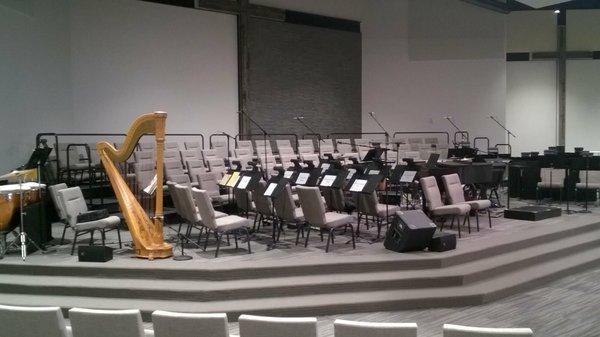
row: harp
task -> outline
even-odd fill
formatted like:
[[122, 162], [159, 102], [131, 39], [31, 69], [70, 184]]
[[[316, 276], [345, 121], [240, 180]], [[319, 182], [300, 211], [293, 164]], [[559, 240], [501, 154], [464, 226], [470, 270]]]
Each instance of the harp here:
[[[163, 174], [163, 157], [165, 134], [166, 113], [157, 111], [139, 116], [131, 125], [121, 148], [117, 149], [111, 144], [107, 142], [97, 142], [97, 151], [118, 201], [122, 213], [125, 219], [134, 243], [134, 250], [137, 257], [151, 259], [172, 257], [172, 246], [164, 241], [163, 232], [163, 192], [162, 188]], [[156, 143], [156, 172], [158, 188], [156, 188], [155, 209], [154, 219], [150, 219], [121, 175], [115, 163], [126, 161], [132, 153], [139, 139], [145, 134], [154, 134]]]

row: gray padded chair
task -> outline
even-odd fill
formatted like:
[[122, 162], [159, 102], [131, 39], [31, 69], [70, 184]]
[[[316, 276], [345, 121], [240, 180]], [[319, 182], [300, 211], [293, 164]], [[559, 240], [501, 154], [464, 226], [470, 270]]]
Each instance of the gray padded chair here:
[[274, 203], [275, 208], [277, 216], [282, 224], [295, 224], [297, 229], [296, 243], [294, 244], [298, 245], [299, 241], [300, 233], [303, 233], [306, 222], [304, 216], [304, 214], [301, 207], [296, 208], [291, 188], [289, 184], [287, 184], [284, 189], [284, 190], [279, 198], [275, 198]]
[[202, 146], [200, 142], [196, 141], [185, 141], [184, 144], [186, 150], [201, 150], [202, 148]]
[[[469, 214], [471, 207], [467, 204], [461, 204], [445, 205], [442, 201], [441, 194], [438, 187], [437, 182], [435, 177], [429, 176], [420, 179], [420, 184], [426, 200], [428, 213], [435, 219], [440, 218], [444, 219], [441, 226], [440, 230], [443, 230], [446, 216], [451, 216], [451, 227], [458, 216], [464, 216], [463, 227], [467, 221], [469, 224], [469, 233], [470, 231], [470, 223]], [[458, 226], [459, 239], [461, 236], [460, 223], [460, 219], [458, 219]]]
[[[185, 235], [189, 237], [193, 228], [200, 230], [200, 235], [201, 237], [203, 227], [198, 226], [203, 226], [201, 217], [192, 194], [192, 190], [190, 186], [177, 184], [171, 187], [177, 202], [174, 200], [177, 212], [186, 222], [188, 225]], [[219, 218], [227, 216], [227, 214], [221, 212], [215, 211], [215, 217]]]
[[145, 337], [142, 319], [140, 311], [136, 309], [124, 310], [99, 310], [76, 308], [69, 309], [69, 317], [74, 337]]
[[70, 335], [61, 311], [60, 307], [25, 307], [0, 305], [0, 320], [1, 324], [0, 331], [0, 336], [5, 337], [70, 337]]
[[315, 187], [297, 186], [296, 190], [299, 196], [301, 206], [306, 222], [309, 224], [306, 236], [305, 247], [307, 247], [311, 228], [310, 226], [318, 227], [322, 230], [326, 230], [329, 231], [326, 248], [326, 252], [329, 252], [330, 242], [333, 242], [333, 233], [336, 228], [349, 228], [351, 232], [353, 248], [355, 248], [355, 243], [354, 230], [352, 222], [353, 218], [350, 215], [333, 212], [326, 212], [326, 210], [322, 200], [319, 188]]
[[207, 171], [203, 161], [199, 159], [194, 159], [196, 160], [187, 160], [186, 163], [186, 167], [192, 183], [198, 184], [199, 183], [198, 179], [198, 175], [203, 174], [205, 174]]
[[[586, 174], [586, 170], [580, 170], [579, 173], [579, 181], [575, 186], [577, 190], [594, 190], [597, 196], [600, 189], [600, 171], [596, 170], [588, 170]], [[596, 202], [599, 202], [598, 197]]]
[[[276, 225], [274, 209], [273, 202], [271, 198], [263, 195], [267, 186], [266, 182], [261, 180], [258, 185], [257, 188], [253, 194], [253, 200], [255, 205], [255, 209], [259, 216], [258, 225], [257, 231], [260, 227], [260, 223], [271, 222], [272, 225]], [[278, 232], [277, 236], [278, 238], [281, 230], [281, 227]]]
[[533, 331], [528, 328], [492, 328], [474, 327], [457, 325], [447, 324], [443, 324], [443, 337], [518, 337], [533, 336]]
[[120, 249], [122, 246], [119, 225], [121, 223], [121, 219], [117, 216], [112, 216], [102, 219], [93, 221], [78, 223], [77, 220], [77, 216], [82, 213], [89, 212], [83, 195], [79, 186], [58, 191], [58, 197], [65, 212], [67, 221], [69, 225], [75, 232], [71, 251], [71, 255], [74, 253], [77, 237], [89, 233], [90, 235], [90, 244], [93, 244], [93, 235], [96, 230], [100, 231], [103, 245], [105, 244], [105, 231], [116, 229], [117, 231]]
[[443, 175], [442, 178], [448, 198], [451, 204], [468, 204], [475, 213], [476, 217], [477, 230], [479, 231], [479, 211], [486, 210], [488, 215], [489, 225], [490, 229], [492, 227], [490, 210], [491, 204], [491, 200], [477, 200], [465, 201], [463, 189], [460, 179], [458, 174]]
[[376, 220], [376, 224], [378, 229], [377, 238], [379, 238], [381, 233], [381, 229], [385, 220], [386, 227], [389, 223], [389, 220], [396, 212], [401, 210], [400, 206], [394, 205], [388, 205], [379, 203], [377, 193], [378, 192], [374, 191], [370, 194], [358, 194], [358, 215], [359, 213], [357, 231], [360, 225], [360, 221], [362, 214], [366, 217], [371, 216]]
[[562, 200], [563, 189], [565, 188], [566, 169], [545, 168], [541, 168], [540, 173], [540, 177], [541, 181], [537, 183], [536, 194], [536, 198], [539, 204], [540, 200], [540, 194], [541, 190], [546, 189], [555, 190], [553, 189], [558, 189], [559, 191], [560, 202]]
[[67, 228], [70, 227], [69, 223], [67, 220], [67, 216], [62, 204], [58, 198], [58, 191], [68, 188], [67, 184], [63, 183], [58, 183], [60, 184], [53, 185], [48, 188], [51, 199], [54, 205], [60, 220], [64, 225], [60, 243], [61, 245], [64, 243], [64, 239], [66, 232]]
[[206, 229], [206, 238], [204, 246], [204, 250], [206, 250], [210, 233], [213, 232], [217, 240], [217, 248], [215, 253], [215, 257], [218, 257], [221, 240], [223, 235], [233, 234], [235, 239], [236, 248], [238, 248], [238, 234], [245, 233], [248, 246], [248, 253], [251, 254], [250, 237], [248, 228], [250, 223], [248, 219], [234, 215], [230, 215], [223, 217], [217, 218], [210, 197], [206, 191], [192, 188], [192, 193], [201, 217], [202, 224]]
[[317, 337], [317, 319], [313, 317], [285, 318], [281, 317], [271, 317], [248, 315], [241, 315], [238, 320], [239, 324], [240, 336], [247, 337]]
[[154, 334], [155, 337], [196, 337], [200, 336], [207, 337], [229, 337], [229, 332], [227, 315], [223, 313], [206, 314], [202, 313], [183, 313], [163, 311], [158, 310], [152, 313], [152, 319]]
[[372, 337], [417, 337], [417, 332], [418, 328], [416, 323], [381, 323], [353, 321], [338, 319], [334, 320], [334, 337], [366, 337], [364, 336]]
[[220, 194], [220, 190], [216, 176], [212, 173], [208, 172], [206, 173], [197, 175], [198, 187], [203, 190], [207, 191], [211, 199], [215, 202], [219, 204], [227, 203], [231, 200], [232, 196], [229, 194]]

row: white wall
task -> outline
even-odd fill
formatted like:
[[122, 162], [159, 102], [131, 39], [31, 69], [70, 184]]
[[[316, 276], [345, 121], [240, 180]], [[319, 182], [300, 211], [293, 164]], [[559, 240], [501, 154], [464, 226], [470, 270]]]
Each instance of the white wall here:
[[[507, 127], [517, 135], [516, 139], [511, 139], [513, 154], [518, 156], [522, 152], [538, 151], [542, 152], [550, 146], [557, 145], [557, 96], [556, 61], [530, 61], [528, 62], [507, 62], [507, 82], [506, 115]], [[525, 52], [556, 51], [556, 15], [551, 11], [524, 11], [507, 14], [507, 52]]]
[[69, 24], [67, 2], [60, 0], [53, 1], [41, 0], [22, 0], [16, 1], [0, 0], [0, 174], [25, 163], [34, 146], [35, 134], [39, 132], [70, 129], [69, 121], [73, 118], [70, 104], [69, 67]]
[[233, 134], [237, 134], [237, 70], [236, 23], [235, 16], [131, 0], [71, 0], [71, 44], [74, 121], [73, 129], [89, 132], [125, 132], [132, 120], [139, 114], [156, 110], [168, 111], [167, 132], [187, 133], [200, 132], [206, 135], [220, 130]]
[[492, 143], [504, 142], [503, 133], [485, 117], [493, 113], [503, 122], [505, 111], [504, 103], [506, 88], [504, 49], [504, 15], [467, 4], [461, 1], [417, 0], [398, 1], [376, 0], [335, 0], [331, 1], [309, 0], [302, 1], [284, 0], [253, 0], [254, 3], [361, 21], [363, 42], [362, 87], [363, 132], [380, 131], [367, 114], [373, 110], [391, 134], [395, 131], [454, 131], [441, 116], [452, 115], [458, 124], [471, 132], [471, 137], [486, 136], [492, 138]]

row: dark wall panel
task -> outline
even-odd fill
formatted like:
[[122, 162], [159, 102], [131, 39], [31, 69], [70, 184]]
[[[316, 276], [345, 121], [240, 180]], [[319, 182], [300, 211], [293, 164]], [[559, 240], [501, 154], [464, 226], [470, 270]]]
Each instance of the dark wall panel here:
[[[305, 122], [324, 135], [334, 132], [361, 132], [361, 33], [288, 23], [255, 19], [251, 19], [249, 25], [249, 92], [248, 113], [272, 133], [309, 133], [292, 118], [297, 115], [305, 117]], [[257, 129], [252, 126], [252, 132], [257, 134]]]

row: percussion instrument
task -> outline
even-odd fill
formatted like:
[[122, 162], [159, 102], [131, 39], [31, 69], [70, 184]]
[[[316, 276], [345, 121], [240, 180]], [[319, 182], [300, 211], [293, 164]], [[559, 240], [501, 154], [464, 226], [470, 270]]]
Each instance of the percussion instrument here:
[[13, 230], [16, 224], [11, 225], [11, 221], [16, 210], [20, 208], [21, 200], [21, 194], [23, 197], [23, 207], [40, 201], [40, 196], [39, 189], [45, 187], [45, 185], [32, 182], [20, 184], [13, 184], [0, 186], [0, 232], [9, 232]]

